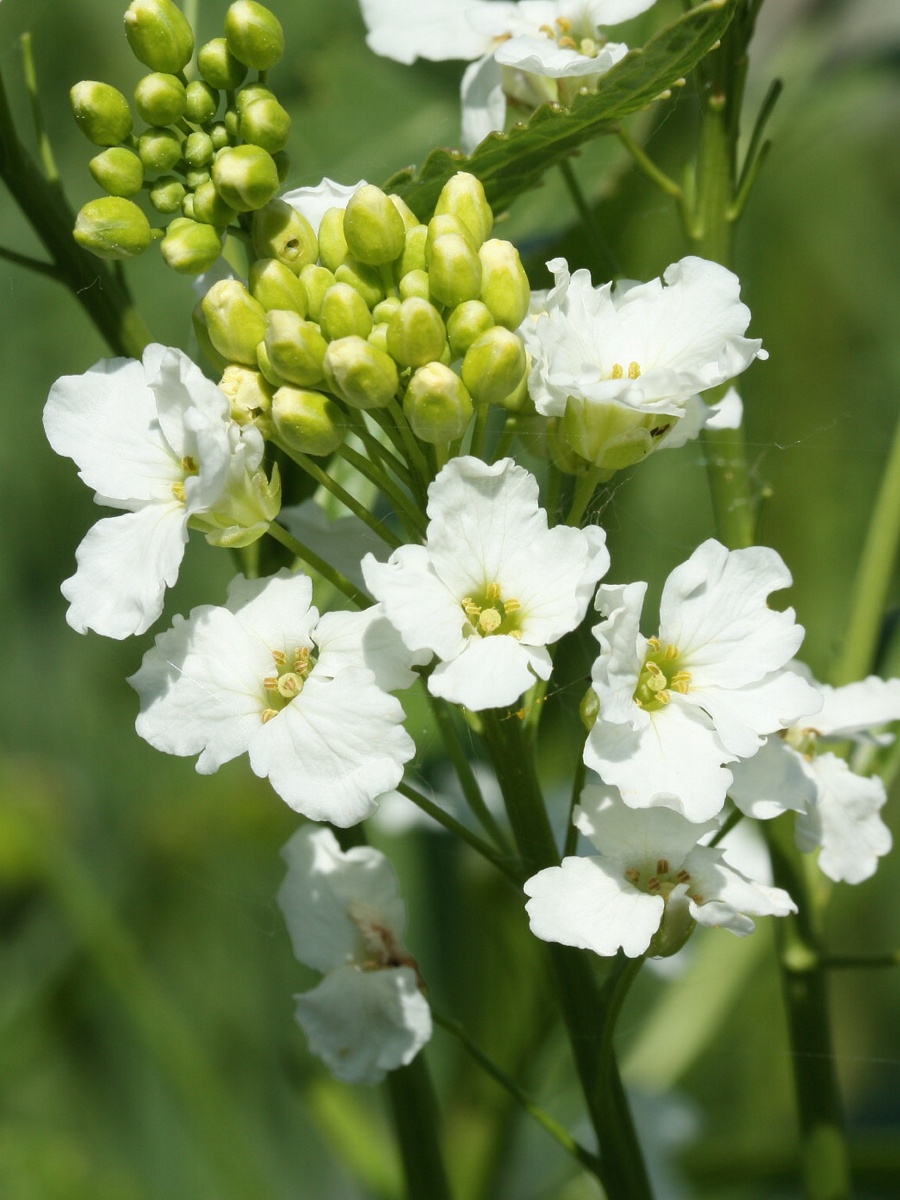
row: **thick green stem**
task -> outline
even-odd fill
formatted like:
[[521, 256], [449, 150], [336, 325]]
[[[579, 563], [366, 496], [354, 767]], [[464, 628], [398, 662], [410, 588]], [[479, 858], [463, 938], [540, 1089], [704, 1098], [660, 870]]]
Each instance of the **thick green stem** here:
[[61, 280], [84, 309], [114, 354], [139, 358], [152, 337], [124, 287], [106, 264], [78, 246], [72, 235], [75, 217], [58, 182], [47, 179], [18, 138], [3, 84], [0, 77], [0, 175], [18, 206], [37, 234], [50, 256], [56, 277]]
[[438, 1137], [438, 1117], [436, 1101], [424, 1057], [420, 1054], [407, 1066], [389, 1073], [386, 1081], [404, 1170], [408, 1200], [452, 1200], [452, 1194], [444, 1166], [443, 1155]]

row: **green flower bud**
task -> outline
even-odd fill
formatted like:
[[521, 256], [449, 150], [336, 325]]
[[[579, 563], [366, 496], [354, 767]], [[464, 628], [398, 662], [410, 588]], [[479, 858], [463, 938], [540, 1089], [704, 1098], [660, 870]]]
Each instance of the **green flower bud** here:
[[225, 19], [225, 33], [229, 50], [241, 62], [258, 71], [267, 71], [282, 59], [284, 51], [284, 37], [281, 24], [271, 11], [253, 0], [237, 0], [228, 9]]
[[129, 197], [138, 193], [142, 188], [144, 176], [143, 166], [138, 156], [125, 147], [109, 147], [90, 160], [89, 167], [92, 177], [110, 195], [120, 197]]
[[255, 100], [244, 109], [240, 117], [240, 134], [245, 142], [260, 146], [271, 154], [281, 151], [288, 142], [291, 128], [291, 119], [288, 113], [275, 98]]
[[251, 104], [263, 99], [276, 100], [276, 96], [271, 90], [261, 83], [250, 83], [239, 90], [235, 98], [235, 106], [239, 119]]
[[184, 115], [186, 104], [186, 92], [184, 84], [172, 74], [156, 72], [146, 76], [138, 82], [134, 95], [135, 105], [140, 116], [149, 126], [165, 126], [177, 123]]
[[401, 300], [394, 296], [386, 298], [378, 303], [372, 311], [372, 315], [374, 323], [384, 323], [388, 322], [400, 306]]
[[[298, 275], [306, 264], [314, 263], [318, 255], [318, 244], [314, 230], [308, 221], [285, 201], [274, 199], [261, 208], [254, 215], [252, 227], [253, 248], [259, 258], [274, 258], [283, 263]], [[258, 149], [254, 147], [240, 147], [239, 149]]]
[[478, 300], [469, 300], [455, 307], [446, 320], [448, 337], [452, 354], [455, 358], [463, 356], [472, 344], [479, 336], [495, 326], [494, 317], [484, 303]]
[[239, 136], [239, 113], [234, 109], [230, 108], [225, 111], [223, 122], [228, 139], [228, 146], [237, 143]]
[[257, 345], [257, 364], [260, 372], [268, 383], [274, 388], [283, 386], [287, 386], [287, 381], [282, 378], [274, 369], [269, 361], [267, 349], [264, 340]]
[[388, 325], [388, 345], [391, 356], [400, 364], [414, 369], [441, 358], [447, 346], [445, 326], [437, 310], [426, 300], [413, 297], [403, 301]]
[[350, 258], [337, 267], [334, 272], [336, 280], [347, 283], [358, 291], [370, 309], [374, 308], [385, 296], [384, 283], [377, 268]]
[[175, 175], [166, 175], [158, 178], [153, 184], [149, 191], [150, 202], [157, 211], [163, 214], [170, 215], [180, 210], [186, 194], [185, 185]]
[[419, 219], [406, 203], [399, 195], [393, 193], [388, 195], [391, 202], [400, 214], [407, 231], [411, 230], [419, 225]]
[[186, 86], [184, 117], [194, 125], [207, 125], [215, 118], [219, 104], [219, 93], [207, 83], [200, 80], [194, 80]]
[[480, 298], [490, 310], [498, 324], [510, 330], [516, 330], [527, 315], [530, 301], [530, 285], [517, 250], [508, 240], [492, 239], [485, 242], [478, 252], [482, 267], [482, 284]]
[[240, 86], [247, 74], [247, 67], [235, 57], [229, 49], [225, 38], [218, 38], [205, 43], [198, 51], [198, 68], [203, 79], [211, 88], [220, 91], [234, 91]]
[[444, 305], [454, 306], [479, 297], [482, 272], [479, 258], [466, 239], [458, 234], [449, 233], [436, 238], [432, 245], [428, 273], [429, 285], [432, 297]]
[[192, 311], [192, 322], [195, 335], [200, 349], [212, 367], [220, 373], [228, 366], [227, 360], [216, 350], [210, 338], [208, 328], [203, 310], [202, 301], [198, 301]]
[[188, 189], [194, 190], [211, 181], [210, 171], [205, 168], [189, 168], [185, 174], [185, 182]]
[[298, 313], [292, 311], [274, 310], [266, 314], [264, 341], [269, 366], [283, 381], [303, 387], [313, 387], [323, 380], [323, 360], [328, 346], [317, 325], [300, 317]]
[[246, 367], [231, 364], [225, 368], [218, 386], [228, 399], [232, 418], [241, 426], [256, 425], [266, 438], [272, 435], [272, 425], [270, 415], [272, 407], [272, 389], [260, 372]]
[[431, 300], [430, 279], [429, 275], [424, 269], [408, 271], [398, 282], [398, 289], [401, 300], [416, 297], [427, 301]]
[[184, 196], [181, 207], [183, 216], [191, 220], [195, 220], [195, 208], [194, 193], [190, 192]]
[[132, 128], [132, 118], [128, 103], [124, 95], [111, 85], [95, 81], [80, 81], [69, 90], [70, 102], [76, 122], [83, 133], [93, 144], [101, 146], [116, 146], [127, 138]]
[[344, 209], [337, 207], [333, 207], [326, 210], [321, 219], [318, 232], [319, 257], [322, 264], [333, 272], [350, 257], [343, 228], [344, 218]]
[[306, 290], [308, 301], [308, 316], [315, 321], [319, 320], [322, 300], [328, 289], [336, 282], [334, 274], [326, 268], [315, 263], [309, 263], [300, 270], [299, 277]]
[[416, 437], [430, 444], [443, 445], [462, 437], [473, 414], [473, 405], [469, 393], [460, 378], [448, 367], [438, 362], [432, 362], [418, 369], [411, 378], [403, 403], [403, 410]]
[[330, 397], [320, 392], [285, 386], [275, 392], [272, 405], [272, 418], [276, 438], [290, 451], [320, 457], [332, 454], [342, 443], [347, 431], [347, 419], [336, 402]]
[[536, 410], [528, 386], [529, 374], [531, 366], [531, 360], [526, 350], [527, 367], [519, 383], [508, 395], [497, 401], [498, 405], [504, 408], [509, 412], [519, 414], [520, 419], [526, 415], [535, 415]]
[[430, 263], [432, 250], [434, 243], [439, 237], [452, 233], [463, 237], [470, 245], [473, 250], [477, 252], [479, 248], [467, 227], [456, 217], [449, 214], [442, 214], [431, 219], [428, 224], [424, 250], [425, 254], [426, 266]]
[[236, 212], [224, 203], [211, 180], [207, 180], [196, 187], [193, 194], [193, 215], [194, 219], [221, 229], [227, 227], [237, 216]]
[[151, 128], [141, 135], [138, 141], [138, 152], [142, 163], [147, 170], [155, 172], [168, 172], [180, 162], [182, 157], [181, 139], [174, 131], [167, 128]]
[[185, 218], [178, 218], [170, 222], [160, 245], [160, 250], [167, 265], [177, 272], [187, 274], [200, 274], [208, 269], [220, 256], [222, 249], [222, 237], [213, 226]]
[[230, 138], [226, 127], [224, 121], [216, 121], [209, 127], [208, 132], [214, 148], [217, 151], [230, 144]]
[[490, 235], [493, 224], [493, 213], [487, 201], [482, 183], [474, 175], [464, 172], [459, 172], [447, 182], [442, 190], [435, 207], [435, 216], [449, 214], [460, 220], [470, 233], [475, 243], [475, 249], [479, 248]]
[[279, 187], [277, 168], [270, 155], [261, 147], [250, 145], [243, 145], [235, 147], [227, 147], [219, 151], [212, 167], [212, 179], [223, 201], [238, 212], [247, 212], [261, 209], [273, 198]]
[[202, 301], [202, 308], [211, 341], [215, 348], [227, 361], [257, 367], [256, 348], [265, 335], [266, 325], [266, 315], [260, 304], [252, 298], [243, 283], [235, 279], [219, 280], [208, 291]]
[[146, 216], [131, 200], [113, 196], [108, 196], [86, 203], [77, 215], [73, 236], [81, 247], [104, 259], [123, 260], [138, 256], [146, 250], [154, 236]]
[[323, 364], [325, 379], [330, 390], [354, 407], [364, 410], [386, 407], [397, 393], [399, 380], [396, 364], [391, 357], [358, 336], [350, 336], [329, 343]]
[[302, 317], [307, 316], [308, 304], [306, 288], [300, 278], [282, 263], [275, 259], [257, 259], [250, 268], [249, 285], [251, 294], [267, 312], [273, 310], [287, 310], [296, 312]]
[[332, 341], [355, 335], [366, 339], [371, 331], [373, 322], [371, 313], [365, 302], [357, 291], [347, 283], [336, 282], [325, 294], [322, 300], [319, 321], [321, 329], [327, 340]]
[[461, 370], [462, 378], [474, 399], [479, 403], [494, 404], [500, 403], [520, 385], [527, 368], [527, 358], [523, 342], [517, 335], [501, 326], [496, 326], [476, 338], [465, 354]]
[[687, 896], [670, 897], [665, 897], [665, 905], [660, 926], [652, 938], [646, 951], [647, 956], [658, 958], [670, 957], [681, 950], [696, 927], [696, 923], [689, 910], [689, 900]]
[[368, 343], [384, 353], [388, 355], [387, 335], [388, 325], [386, 321], [374, 324], [366, 339]]
[[280, 184], [284, 183], [290, 171], [290, 159], [285, 150], [281, 150], [272, 154], [272, 158], [275, 163]]
[[194, 45], [193, 33], [187, 19], [171, 0], [133, 0], [124, 17], [126, 36], [131, 49], [136, 58], [154, 71], [176, 74], [184, 68], [192, 56]]
[[376, 265], [393, 262], [403, 251], [406, 235], [406, 228], [403, 218], [388, 196], [378, 187], [366, 184], [358, 188], [349, 199], [344, 214], [344, 233], [351, 256], [363, 264]]
[[215, 151], [211, 137], [206, 132], [193, 132], [185, 139], [182, 149], [183, 158], [188, 165], [193, 168], [204, 168], [213, 162]]
[[425, 247], [428, 232], [427, 225], [418, 224], [407, 230], [403, 251], [396, 269], [400, 277], [413, 270], [422, 270], [426, 268]]

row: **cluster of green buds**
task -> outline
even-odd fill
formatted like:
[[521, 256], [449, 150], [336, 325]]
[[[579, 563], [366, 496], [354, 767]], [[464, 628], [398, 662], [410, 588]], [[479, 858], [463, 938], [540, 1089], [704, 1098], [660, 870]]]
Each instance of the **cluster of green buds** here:
[[[264, 207], [275, 195], [289, 168], [285, 150], [290, 130], [290, 116], [265, 84], [266, 72], [282, 58], [284, 41], [281, 25], [272, 12], [254, 0], [235, 0], [226, 13], [223, 36], [198, 47], [196, 67], [200, 77], [189, 81], [185, 72], [194, 55], [194, 34], [187, 19], [171, 0], [133, 0], [125, 15], [125, 32], [133, 54], [149, 71], [134, 88], [134, 108], [145, 127], [138, 133], [127, 97], [106, 82], [82, 81], [70, 90], [74, 118], [90, 142], [103, 148], [89, 163], [92, 176], [107, 194], [86, 204], [78, 214], [74, 234], [79, 244], [103, 259], [129, 259], [142, 253], [158, 238], [165, 262], [176, 271], [193, 274], [206, 270], [221, 253], [224, 231], [233, 224], [246, 225], [249, 214]], [[151, 207], [168, 221], [165, 228], [155, 228], [134, 198], [145, 191]]]
[[233, 415], [241, 423], [253, 422], [290, 452], [322, 456], [337, 450], [354, 419], [349, 410], [377, 412], [399, 402], [413, 435], [429, 445], [449, 447], [463, 436], [474, 413], [495, 404], [516, 412], [527, 400], [527, 353], [517, 330], [529, 310], [530, 286], [513, 244], [490, 236], [494, 218], [479, 180], [461, 172], [446, 183], [429, 224], [422, 224], [401, 198], [368, 184], [359, 186], [345, 206], [327, 209], [317, 232], [289, 203], [277, 199], [255, 213], [251, 227], [256, 255], [247, 284], [233, 278], [215, 283], [194, 312], [199, 343], [224, 371], [221, 385], [231, 399]]

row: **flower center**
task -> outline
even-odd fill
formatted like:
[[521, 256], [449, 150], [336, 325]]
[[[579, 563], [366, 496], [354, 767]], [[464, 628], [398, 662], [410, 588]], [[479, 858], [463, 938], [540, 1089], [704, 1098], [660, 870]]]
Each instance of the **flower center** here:
[[641, 368], [638, 362], [632, 360], [628, 365], [627, 372], [621, 363], [615, 362], [612, 367], [609, 378], [614, 380], [626, 378], [633, 380], [641, 376]]
[[306, 679], [315, 665], [315, 660], [311, 657], [309, 647], [298, 647], [290, 656], [281, 651], [271, 651], [277, 672], [264, 678], [263, 685], [266, 693], [267, 707], [263, 709], [261, 716], [263, 724], [272, 719], [301, 692]]
[[359, 964], [363, 970], [368, 971], [408, 966], [415, 970], [418, 977], [418, 966], [415, 959], [410, 956], [384, 921], [383, 917], [370, 905], [360, 901], [350, 901], [347, 906], [347, 915], [360, 933], [363, 944], [363, 961]]
[[[665, 901], [677, 886], [691, 883], [691, 874], [682, 867], [674, 871], [667, 859], [661, 858], [654, 862], [646, 862], [639, 866], [631, 866], [624, 871], [624, 878], [637, 889], [647, 894], [662, 896]], [[689, 886], [688, 891], [699, 904], [703, 899], [692, 893]]]
[[[199, 474], [199, 465], [193, 457], [189, 456], [185, 456], [181, 461], [181, 467], [184, 473], [185, 479], [190, 476]], [[180, 503], [185, 503], [186, 499], [186, 492], [184, 480], [172, 484], [172, 490], [173, 494]]]
[[483, 637], [495, 634], [504, 634], [517, 638], [521, 638], [520, 622], [521, 618], [521, 602], [511, 597], [503, 599], [499, 583], [493, 582], [488, 584], [478, 593], [463, 598], [461, 605], [473, 631]]
[[813, 727], [806, 727], [796, 726], [780, 732], [784, 741], [793, 749], [808, 759], [814, 758], [820, 733]]
[[598, 29], [592, 35], [581, 37], [570, 18], [562, 16], [556, 18], [554, 24], [545, 24], [540, 27], [540, 31], [556, 42], [560, 48], [573, 50], [586, 57], [593, 58], [597, 57], [608, 39]]
[[690, 673], [682, 668], [680, 662], [680, 652], [677, 647], [670, 644], [662, 646], [657, 638], [649, 638], [648, 643], [648, 652], [640, 674], [634, 696], [635, 703], [647, 711], [657, 711], [669, 703], [672, 690], [686, 695], [691, 677]]

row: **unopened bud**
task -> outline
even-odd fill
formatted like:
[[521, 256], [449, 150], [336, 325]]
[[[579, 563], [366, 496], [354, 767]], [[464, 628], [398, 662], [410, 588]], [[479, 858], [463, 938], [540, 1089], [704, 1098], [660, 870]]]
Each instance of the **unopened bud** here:
[[267, 312], [273, 310], [292, 310], [302, 317], [307, 316], [308, 302], [306, 289], [301, 279], [282, 263], [275, 259], [257, 259], [250, 268], [249, 285], [251, 294]]
[[354, 335], [366, 338], [371, 331], [373, 323], [371, 312], [358, 292], [348, 284], [338, 282], [324, 294], [320, 310], [319, 322], [324, 336], [330, 341]]
[[398, 209], [381, 189], [374, 185], [365, 184], [359, 187], [350, 198], [345, 209], [343, 225], [344, 233], [351, 256], [363, 264], [376, 265], [393, 262], [403, 251], [406, 235], [406, 225]]
[[196, 125], [208, 125], [215, 117], [218, 110], [219, 102], [219, 93], [207, 83], [201, 80], [194, 80], [187, 85], [185, 92], [185, 102], [184, 117], [190, 122]]
[[322, 365], [327, 345], [316, 323], [302, 319], [296, 311], [274, 310], [267, 314], [264, 341], [268, 365], [280, 380], [306, 388], [317, 385], [324, 378]]
[[232, 418], [241, 426], [253, 424], [259, 427], [264, 436], [269, 436], [271, 432], [271, 421], [269, 416], [272, 406], [272, 389], [259, 371], [246, 367], [235, 365], [230, 365], [225, 368], [218, 386], [228, 399]]
[[480, 298], [492, 312], [496, 322], [509, 330], [516, 330], [527, 315], [530, 301], [530, 286], [517, 250], [508, 240], [492, 239], [483, 244], [479, 251], [482, 268], [482, 285]]
[[262, 83], [248, 83], [238, 91], [235, 100], [235, 104], [238, 117], [242, 116], [245, 110], [252, 104], [261, 99], [276, 100], [275, 94]]
[[426, 265], [425, 248], [428, 230], [426, 225], [418, 224], [407, 230], [403, 251], [396, 269], [401, 277], [410, 271], [420, 269], [425, 269]]
[[138, 141], [138, 152], [142, 163], [147, 170], [155, 172], [168, 172], [180, 162], [182, 157], [181, 140], [173, 130], [166, 128], [152, 128], [141, 135]]
[[261, 209], [273, 198], [279, 187], [277, 168], [268, 152], [260, 147], [252, 145], [243, 145], [235, 147], [227, 147], [219, 151], [212, 167], [212, 179], [223, 200], [232, 208], [239, 212], [247, 212]]
[[333, 272], [350, 256], [344, 232], [344, 208], [332, 207], [325, 211], [321, 219], [318, 232], [319, 257], [322, 264]]
[[194, 190], [200, 187], [207, 182], [211, 182], [211, 178], [209, 170], [202, 168], [190, 168], [185, 173], [185, 182], [188, 189]]
[[154, 208], [159, 212], [166, 215], [172, 214], [180, 210], [186, 195], [185, 185], [175, 175], [164, 175], [155, 180], [149, 191], [149, 199]]
[[524, 376], [527, 366], [527, 359], [524, 344], [518, 336], [501, 326], [495, 326], [477, 338], [466, 352], [461, 369], [462, 378], [473, 397], [478, 403], [493, 404], [500, 403], [518, 387]]
[[380, 322], [375, 324], [366, 339], [368, 343], [384, 353], [388, 355], [387, 334], [388, 327], [387, 322]]
[[473, 414], [472, 400], [462, 380], [448, 367], [438, 362], [432, 362], [418, 369], [410, 380], [403, 404], [403, 410], [416, 437], [430, 444], [443, 445], [462, 437]]
[[101, 146], [116, 146], [127, 138], [132, 128], [132, 118], [128, 103], [124, 95], [109, 84], [95, 81], [81, 81], [70, 89], [70, 102], [76, 122], [83, 133], [93, 144]]
[[439, 313], [428, 301], [414, 297], [402, 301], [400, 307], [389, 322], [388, 341], [391, 356], [404, 366], [414, 369], [441, 358], [447, 345], [445, 327]]
[[308, 316], [315, 321], [319, 320], [322, 301], [326, 292], [336, 282], [334, 274], [326, 268], [316, 263], [309, 263], [301, 269], [299, 277], [306, 290], [308, 301]]
[[193, 213], [194, 219], [213, 226], [219, 229], [223, 229], [229, 225], [237, 215], [234, 210], [224, 203], [211, 180], [207, 180], [196, 187], [193, 193]]
[[409, 271], [400, 278], [397, 287], [401, 300], [416, 297], [427, 301], [431, 300], [430, 279], [429, 274], [423, 269]]
[[389, 195], [390, 201], [396, 208], [404, 222], [407, 232], [419, 224], [419, 219], [402, 198], [394, 192]]
[[426, 266], [430, 263], [432, 248], [437, 238], [452, 233], [461, 236], [469, 243], [473, 250], [477, 252], [479, 248], [469, 229], [456, 217], [450, 214], [442, 214], [432, 217], [428, 224], [425, 245], [425, 252]]
[[160, 72], [153, 72], [139, 81], [134, 94], [135, 106], [140, 116], [148, 125], [165, 126], [178, 122], [184, 114], [186, 105], [186, 92], [184, 84], [172, 74]]
[[213, 284], [201, 302], [210, 339], [215, 348], [227, 361], [255, 367], [257, 363], [256, 348], [265, 335], [266, 323], [265, 312], [240, 281], [233, 279], [226, 279]]
[[493, 213], [487, 201], [483, 187], [479, 179], [470, 173], [458, 172], [444, 185], [435, 208], [435, 216], [449, 214], [457, 218], [466, 226], [475, 242], [476, 249], [481, 246], [490, 235], [493, 224]]
[[[253, 247], [258, 257], [277, 259], [297, 274], [308, 264], [315, 262], [318, 252], [318, 244], [315, 232], [309, 222], [288, 203], [279, 199], [273, 199], [255, 213], [252, 226]], [[254, 147], [240, 147], [239, 149], [258, 149]]]
[[283, 150], [289, 139], [291, 127], [291, 116], [275, 98], [257, 100], [247, 106], [240, 115], [240, 135], [244, 141], [261, 147], [271, 154]]
[[351, 336], [329, 343], [323, 364], [326, 382], [330, 390], [354, 407], [364, 410], [386, 407], [395, 396], [399, 386], [399, 379], [396, 365], [392, 358], [360, 337]]
[[470, 300], [456, 306], [446, 319], [447, 332], [451, 350], [454, 358], [462, 357], [479, 336], [495, 326], [494, 317], [484, 303], [478, 300]]
[[143, 185], [144, 173], [143, 166], [138, 156], [125, 147], [114, 146], [106, 149], [90, 160], [89, 167], [92, 177], [108, 194], [118, 197], [129, 197], [138, 193]]
[[230, 137], [224, 121], [217, 121], [208, 127], [208, 132], [211, 140], [216, 151], [222, 149], [230, 144]]
[[347, 283], [358, 291], [370, 309], [374, 308], [385, 296], [384, 284], [380, 274], [376, 267], [362, 263], [350, 257], [337, 268], [334, 273], [336, 280]]
[[481, 265], [477, 254], [466, 239], [458, 234], [449, 233], [438, 237], [432, 244], [428, 273], [429, 285], [432, 297], [444, 305], [453, 306], [478, 298], [481, 285]]
[[206, 43], [198, 50], [198, 68], [203, 79], [210, 87], [218, 91], [234, 91], [240, 86], [247, 74], [247, 66], [237, 59], [229, 49], [225, 38], [217, 38]]
[[175, 74], [184, 68], [192, 56], [194, 45], [194, 37], [188, 20], [171, 0], [133, 0], [124, 17], [126, 36], [131, 49], [137, 59], [152, 70]]
[[76, 242], [83, 248], [103, 259], [124, 260], [138, 256], [146, 250], [153, 238], [153, 232], [143, 211], [129, 199], [113, 196], [108, 196], [86, 203], [78, 214], [73, 232]]
[[337, 403], [330, 397], [320, 392], [285, 386], [275, 392], [272, 405], [272, 418], [276, 437], [289, 450], [318, 457], [330, 455], [342, 444], [347, 431], [347, 420]]
[[180, 218], [170, 222], [160, 245], [160, 251], [168, 266], [179, 273], [190, 274], [200, 274], [208, 269], [220, 256], [222, 248], [222, 237], [213, 226], [186, 218]]
[[258, 71], [267, 71], [282, 59], [284, 51], [284, 37], [281, 25], [274, 13], [254, 0], [237, 0], [228, 9], [225, 19], [225, 33], [229, 50], [241, 62]]
[[215, 151], [212, 140], [206, 132], [193, 132], [185, 139], [182, 149], [183, 158], [190, 167], [195, 169], [208, 167], [214, 159]]

